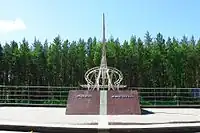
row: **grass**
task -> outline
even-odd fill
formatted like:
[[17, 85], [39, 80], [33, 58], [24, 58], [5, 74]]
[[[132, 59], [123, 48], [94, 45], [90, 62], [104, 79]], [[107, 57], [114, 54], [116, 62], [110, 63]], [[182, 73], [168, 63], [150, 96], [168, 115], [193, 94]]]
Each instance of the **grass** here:
[[[160, 105], [170, 105], [168, 106], [173, 105], [199, 105], [200, 101], [200, 99], [195, 99], [187, 100], [183, 99], [177, 100], [169, 100], [171, 99], [165, 100], [161, 100], [163, 99], [157, 100], [159, 99], [155, 100], [149, 100], [141, 98], [140, 100], [140, 104], [143, 105], [155, 105], [153, 106]], [[17, 104], [17, 103], [21, 104], [25, 103], [23, 104], [41, 104], [48, 105], [46, 104], [55, 105], [66, 105], [67, 102], [66, 99], [59, 99], [53, 98], [55, 99], [51, 99], [45, 100], [47, 99], [33, 100], [25, 100], [21, 99], [7, 100], [0, 100], [0, 103], [13, 103]]]

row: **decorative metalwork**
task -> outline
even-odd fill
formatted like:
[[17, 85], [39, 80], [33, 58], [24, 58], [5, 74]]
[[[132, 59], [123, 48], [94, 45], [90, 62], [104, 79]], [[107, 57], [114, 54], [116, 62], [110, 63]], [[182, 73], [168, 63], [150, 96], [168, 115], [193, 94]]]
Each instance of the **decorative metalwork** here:
[[120, 84], [123, 79], [123, 75], [121, 71], [117, 69], [112, 67], [108, 67], [107, 65], [106, 52], [106, 47], [105, 30], [105, 22], [104, 13], [103, 15], [103, 33], [102, 52], [101, 63], [99, 67], [95, 67], [88, 70], [85, 74], [85, 79], [87, 83], [87, 85], [81, 85], [82, 87], [87, 88], [89, 89], [87, 90], [98, 90], [101, 88], [107, 89], [110, 90], [112, 89], [113, 90], [126, 87], [125, 85], [120, 85]]

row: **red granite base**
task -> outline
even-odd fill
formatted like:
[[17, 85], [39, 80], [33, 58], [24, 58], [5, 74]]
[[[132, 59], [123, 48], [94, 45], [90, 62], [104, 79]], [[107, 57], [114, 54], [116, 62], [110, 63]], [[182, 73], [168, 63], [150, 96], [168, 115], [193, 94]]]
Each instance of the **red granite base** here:
[[98, 91], [79, 90], [70, 90], [68, 96], [67, 107], [66, 114], [69, 115], [99, 115], [100, 101], [100, 92]]
[[133, 114], [137, 115], [141, 115], [141, 110], [139, 100], [138, 92], [136, 90], [134, 91], [128, 90], [125, 90], [121, 91], [108, 91], [107, 97], [108, 95], [107, 101], [108, 99], [107, 106], [107, 114], [110, 115], [133, 115]]
[[[100, 114], [99, 109], [100, 111], [100, 91], [77, 90], [76, 90], [70, 90], [69, 93], [68, 97], [66, 114], [69, 115], [98, 115]], [[119, 91], [107, 91], [107, 115], [133, 115], [133, 114], [137, 115], [141, 115], [141, 110], [140, 106], [138, 92], [136, 91], [126, 90], [123, 90]]]

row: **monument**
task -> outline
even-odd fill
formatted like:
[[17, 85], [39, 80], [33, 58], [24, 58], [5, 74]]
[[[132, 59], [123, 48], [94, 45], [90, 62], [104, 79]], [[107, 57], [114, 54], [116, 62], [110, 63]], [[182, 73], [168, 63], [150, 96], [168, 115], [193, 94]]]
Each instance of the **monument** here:
[[100, 66], [89, 69], [85, 74], [85, 79], [87, 83], [86, 85], [81, 85], [82, 88], [87, 88], [87, 90], [70, 90], [68, 96], [66, 114], [69, 115], [128, 115], [132, 114], [139, 115], [141, 114], [141, 112], [138, 93], [136, 90], [126, 90], [127, 85], [122, 85], [120, 84], [123, 79], [123, 75], [121, 71], [115, 68], [107, 66], [106, 54], [106, 50], [105, 27], [105, 22], [104, 13], [103, 16], [103, 31], [102, 50], [102, 54]]

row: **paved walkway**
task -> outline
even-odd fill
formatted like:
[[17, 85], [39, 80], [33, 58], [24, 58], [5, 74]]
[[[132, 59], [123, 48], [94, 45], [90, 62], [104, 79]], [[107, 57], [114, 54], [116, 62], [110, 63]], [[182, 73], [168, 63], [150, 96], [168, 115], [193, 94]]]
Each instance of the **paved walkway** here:
[[178, 109], [167, 109], [145, 108], [145, 112], [148, 112], [144, 115], [115, 115], [111, 116], [103, 115], [86, 115], [82, 116], [78, 115], [65, 116], [65, 108], [61, 108], [29, 107], [0, 107], [0, 125], [7, 125], [30, 126], [39, 126], [50, 127], [73, 128], [87, 128], [95, 129], [93, 128], [106, 129], [110, 129], [114, 128], [120, 129], [124, 128], [129, 129], [149, 128], [180, 127], [200, 127], [200, 109], [182, 109], [184, 108]]

